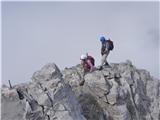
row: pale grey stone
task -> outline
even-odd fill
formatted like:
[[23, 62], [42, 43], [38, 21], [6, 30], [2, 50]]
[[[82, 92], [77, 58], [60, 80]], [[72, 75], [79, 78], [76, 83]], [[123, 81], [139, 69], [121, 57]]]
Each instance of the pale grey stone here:
[[[131, 61], [127, 60], [126, 62], [122, 63], [111, 63], [109, 67], [105, 67], [101, 70], [95, 70], [86, 74], [83, 79], [82, 72], [82, 66], [80, 65], [74, 66], [70, 68], [67, 68], [61, 72], [57, 66], [53, 63], [46, 65], [41, 69], [33, 74], [32, 78], [32, 82], [23, 84], [16, 85], [11, 89], [4, 85], [1, 89], [1, 103], [2, 111], [1, 115], [3, 120], [160, 120], [160, 80], [157, 80], [151, 76], [149, 72], [145, 70], [139, 69], [132, 65]], [[84, 85], [80, 87], [79, 83], [83, 80], [85, 80]]]

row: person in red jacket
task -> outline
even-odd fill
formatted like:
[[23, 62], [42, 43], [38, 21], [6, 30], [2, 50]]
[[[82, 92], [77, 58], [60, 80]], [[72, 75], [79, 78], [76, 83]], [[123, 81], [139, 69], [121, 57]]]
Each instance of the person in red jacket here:
[[93, 57], [88, 55], [89, 54], [83, 54], [83, 56], [82, 54], [80, 58], [81, 60], [81, 64], [83, 67], [85, 73], [90, 72], [92, 72], [94, 68], [94, 66], [95, 62], [94, 64], [95, 61]]
[[85, 74], [89, 72], [92, 72], [94, 69], [95, 61], [93, 57], [87, 54], [83, 54], [82, 56], [81, 54], [80, 61], [81, 59], [81, 64], [83, 68], [83, 71], [82, 80], [80, 84], [81, 85], [83, 85], [85, 80], [84, 79]]

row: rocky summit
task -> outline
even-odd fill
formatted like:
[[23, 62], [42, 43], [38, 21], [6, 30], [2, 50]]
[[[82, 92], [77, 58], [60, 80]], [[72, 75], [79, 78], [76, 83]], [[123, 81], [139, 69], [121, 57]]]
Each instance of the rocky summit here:
[[[11, 88], [5, 85], [2, 86], [1, 91], [1, 119], [4, 120], [160, 120], [160, 80], [153, 78], [147, 71], [142, 69], [138, 69], [128, 60], [123, 63], [111, 63], [110, 66], [106, 66], [101, 70], [96, 70], [96, 69], [92, 72], [86, 74], [83, 79], [81, 65], [77, 65], [70, 68], [66, 68], [62, 71], [53, 63], [48, 64], [43, 67], [38, 71], [35, 72], [32, 77], [32, 81], [28, 83], [24, 83], [16, 85]], [[85, 80], [84, 85], [79, 85], [83, 80]]]

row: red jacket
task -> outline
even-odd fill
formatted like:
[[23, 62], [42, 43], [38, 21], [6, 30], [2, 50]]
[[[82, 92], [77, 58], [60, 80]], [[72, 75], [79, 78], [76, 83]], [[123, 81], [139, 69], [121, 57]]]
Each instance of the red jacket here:
[[87, 60], [86, 58], [82, 63], [82, 65], [85, 71], [88, 72], [89, 72], [94, 65], [94, 58], [91, 56], [87, 56]]

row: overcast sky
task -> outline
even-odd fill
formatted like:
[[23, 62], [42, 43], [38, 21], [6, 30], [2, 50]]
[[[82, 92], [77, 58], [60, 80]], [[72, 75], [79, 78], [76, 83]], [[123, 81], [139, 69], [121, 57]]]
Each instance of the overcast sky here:
[[115, 50], [111, 52], [108, 59], [109, 63], [114, 63], [125, 62], [128, 58], [138, 68], [146, 69], [150, 71], [151, 75], [157, 78], [160, 78], [159, 65], [159, 15], [159, 9], [158, 2], [3, 2], [2, 5], [2, 82], [7, 83], [9, 79], [14, 84], [29, 81], [33, 73], [47, 63], [56, 63], [60, 69], [73, 66], [79, 63], [80, 55], [87, 52], [95, 57], [96, 61], [96, 65], [100, 65], [100, 49], [101, 45], [98, 38], [103, 35], [107, 38], [111, 38], [114, 42]]

